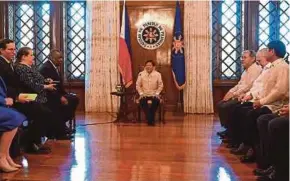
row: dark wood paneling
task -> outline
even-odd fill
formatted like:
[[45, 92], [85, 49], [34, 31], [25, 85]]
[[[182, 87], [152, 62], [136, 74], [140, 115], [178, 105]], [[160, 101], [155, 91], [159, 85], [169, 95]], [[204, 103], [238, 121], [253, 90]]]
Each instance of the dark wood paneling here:
[[[175, 86], [173, 80], [170, 63], [171, 59], [171, 52], [174, 22], [176, 2], [162, 1], [158, 2], [154, 1], [144, 1], [140, 2], [130, 1], [126, 2], [130, 23], [131, 48], [132, 50], [132, 58], [133, 74], [134, 82], [136, 82], [139, 71], [140, 66], [144, 65], [145, 61], [150, 59], [155, 61], [159, 67], [157, 71], [161, 72], [164, 84], [164, 89], [166, 93], [167, 103], [167, 108], [173, 107], [176, 105], [178, 98], [178, 91]], [[140, 46], [137, 40], [137, 31], [139, 26], [144, 22], [149, 20], [156, 21], [164, 26], [166, 32], [166, 36], [165, 41], [162, 46], [157, 49], [153, 50], [146, 50]], [[121, 10], [123, 3], [121, 3]], [[183, 6], [183, 2], [181, 5]]]
[[[126, 1], [126, 7], [143, 8], [149, 9], [148, 8], [148, 7], [152, 8], [169, 7], [174, 7], [175, 9], [176, 1]], [[180, 1], [180, 5], [184, 6], [184, 2], [182, 1]], [[121, 0], [120, 5], [123, 6], [123, 1], [122, 2]]]
[[0, 4], [0, 39], [5, 38], [6, 38], [7, 34], [6, 32], [7, 30], [7, 15], [6, 17], [7, 11], [7, 2], [3, 1], [1, 1]]
[[[177, 100], [178, 92], [173, 82], [170, 64], [170, 50], [172, 41], [173, 25], [176, 1], [127, 1], [126, 5], [128, 9], [131, 27], [130, 31], [132, 52], [133, 70], [134, 79], [136, 82], [138, 71], [138, 66], [143, 65], [146, 60], [151, 59], [155, 60], [162, 68], [158, 68], [162, 74], [166, 92], [167, 103], [166, 107], [170, 110], [174, 110]], [[137, 28], [136, 23], [144, 18], [145, 14], [156, 18], [152, 19], [161, 22], [166, 28], [166, 36], [165, 43], [157, 50], [152, 51], [150, 50], [146, 50], [140, 47], [136, 39]], [[51, 32], [52, 42], [51, 47], [59, 49], [63, 51], [63, 39], [62, 35], [63, 17], [63, 11], [62, 2], [56, 1], [51, 1], [52, 5], [51, 12]], [[256, 32], [257, 23], [258, 19], [257, 14], [257, 2], [245, 2], [245, 12], [247, 12], [245, 18], [245, 29], [245, 36], [248, 41], [245, 40], [245, 46], [249, 49], [257, 49]], [[236, 84], [236, 81], [222, 81], [216, 82], [213, 83], [213, 90], [214, 104], [221, 100], [227, 91]], [[66, 89], [70, 92], [76, 93], [80, 99], [80, 103], [78, 107], [78, 111], [85, 111], [85, 87], [83, 82], [76, 83], [74, 82], [70, 84], [66, 83]], [[0, 38], [4, 38], [7, 25], [6, 20], [7, 22], [7, 2], [0, 1]], [[180, 1], [182, 13], [184, 2]], [[120, 5], [122, 11], [123, 0]], [[63, 74], [63, 67], [62, 69], [61, 68]], [[121, 12], [120, 17], [121, 19]]]
[[258, 36], [259, 20], [259, 1], [245, 1], [244, 12], [245, 10], [245, 15], [249, 15], [247, 16], [245, 16], [244, 25], [244, 30], [245, 34], [244, 39], [244, 49], [249, 49], [257, 51], [259, 49], [258, 40], [257, 34]]
[[[63, 28], [64, 30], [63, 23], [63, 2], [61, 1], [51, 1], [51, 5], [50, 14], [51, 12], [50, 21], [51, 25], [50, 28], [51, 34], [50, 38], [51, 42], [51, 49], [55, 49], [60, 50], [63, 54], [64, 58], [64, 41]], [[62, 75], [65, 75], [64, 72], [64, 60], [60, 67], [60, 71]], [[62, 76], [63, 81], [66, 81], [66, 79]]]
[[50, 25], [51, 37], [51, 48], [61, 50], [59, 51], [63, 51], [63, 44], [64, 40], [63, 37], [63, 33], [61, 33], [63, 30], [63, 2], [59, 1], [51, 1], [51, 7], [50, 12], [51, 14], [50, 19], [51, 27]]

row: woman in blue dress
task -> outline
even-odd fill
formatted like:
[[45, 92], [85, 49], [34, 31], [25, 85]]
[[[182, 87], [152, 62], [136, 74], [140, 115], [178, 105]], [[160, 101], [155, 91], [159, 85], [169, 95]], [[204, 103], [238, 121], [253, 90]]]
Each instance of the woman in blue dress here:
[[12, 141], [14, 137], [17, 132], [18, 128], [26, 119], [26, 117], [20, 113], [13, 109], [9, 107], [13, 105], [13, 99], [9, 98], [6, 97], [6, 93], [7, 89], [5, 84], [3, 80], [0, 75], [0, 133], [2, 133], [0, 140], [0, 170], [4, 172], [10, 172], [17, 171], [20, 167], [21, 169], [21, 165], [15, 163], [10, 156], [9, 151]]

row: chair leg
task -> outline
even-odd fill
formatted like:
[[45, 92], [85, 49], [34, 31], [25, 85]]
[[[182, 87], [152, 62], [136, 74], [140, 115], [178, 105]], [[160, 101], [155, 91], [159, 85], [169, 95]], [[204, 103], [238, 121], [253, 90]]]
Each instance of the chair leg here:
[[161, 121], [164, 125], [165, 123], [165, 114], [164, 105], [162, 105], [160, 110], [160, 114], [162, 118], [161, 117]]
[[163, 107], [162, 112], [162, 120], [163, 124], [167, 123], [165, 121], [165, 111]]
[[158, 112], [159, 110], [159, 123], [163, 122], [162, 121], [162, 105], [159, 105]]

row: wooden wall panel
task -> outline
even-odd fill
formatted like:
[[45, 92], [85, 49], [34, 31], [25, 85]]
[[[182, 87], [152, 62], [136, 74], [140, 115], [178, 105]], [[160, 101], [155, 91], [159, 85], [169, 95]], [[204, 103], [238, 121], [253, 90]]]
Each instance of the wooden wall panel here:
[[[170, 66], [172, 37], [176, 2], [174, 1], [127, 1], [126, 4], [128, 10], [131, 30], [130, 28], [132, 54], [132, 58], [134, 81], [136, 81], [139, 70], [139, 65], [143, 66], [145, 61], [149, 59], [153, 59], [158, 63], [159, 67], [158, 69], [162, 74], [166, 92], [167, 106], [170, 110], [174, 110], [177, 100], [178, 92], [174, 85]], [[138, 25], [138, 22], [150, 17], [154, 20], [165, 26], [166, 32], [166, 38], [164, 44], [156, 50], [147, 50], [142, 48], [138, 43], [136, 37]], [[62, 10], [61, 2], [52, 2], [52, 10], [53, 18], [51, 22], [53, 26], [51, 30], [53, 35], [52, 43], [52, 47], [62, 50], [62, 39], [60, 33], [59, 35], [60, 28], [54, 27], [61, 21], [62, 17], [61, 9]], [[67, 82], [65, 86], [67, 91], [76, 93], [80, 99], [80, 103], [78, 107], [78, 111], [85, 111], [85, 88], [84, 83], [78, 82], [73, 82], [69, 85]], [[214, 104], [221, 100], [227, 91], [234, 86], [236, 82], [227, 81], [223, 82], [213, 82], [213, 92]], [[1, 38], [5, 36], [7, 14], [6, 10], [7, 2], [0, 2], [0, 14], [2, 15], [0, 19], [0, 26], [1, 24], [0, 33]], [[120, 4], [120, 19], [121, 19], [123, 0]], [[181, 2], [182, 19], [183, 17], [183, 8], [184, 2]]]
[[[170, 63], [171, 59], [171, 53], [172, 39], [175, 11], [176, 1], [127, 1], [126, 5], [128, 12], [130, 24], [131, 47], [132, 51], [132, 63], [134, 84], [136, 82], [139, 71], [139, 67], [144, 65], [144, 61], [151, 59], [155, 61], [158, 65], [158, 71], [161, 72], [164, 84], [166, 93], [167, 102], [166, 107], [170, 110], [174, 109], [178, 99], [178, 91], [175, 86], [173, 80]], [[143, 21], [148, 19], [156, 21], [163, 25], [165, 27], [166, 35], [165, 41], [162, 46], [155, 50], [147, 50], [143, 48], [138, 44], [137, 39], [137, 31], [139, 23]], [[84, 86], [72, 84], [74, 85], [70, 87], [73, 92], [78, 93], [81, 102], [78, 108], [79, 111], [84, 111], [84, 101], [85, 93]], [[122, 14], [123, 2], [120, 2], [120, 20]], [[183, 2], [181, 2], [181, 10], [183, 13]], [[135, 88], [135, 84], [131, 87]]]
[[8, 37], [7, 32], [7, 26], [8, 28], [7, 22], [8, 16], [6, 16], [7, 12], [8, 12], [7, 9], [8, 3], [4, 1], [1, 1], [0, 4], [0, 39], [6, 38]]
[[[175, 8], [176, 2], [150, 2], [146, 1], [140, 2], [130, 2], [126, 2], [130, 23], [131, 48], [132, 50], [132, 59], [133, 73], [134, 83], [136, 82], [139, 71], [139, 67], [144, 65], [145, 61], [150, 59], [154, 60], [157, 64], [159, 73], [161, 72], [164, 84], [164, 89], [166, 93], [167, 105], [169, 109], [175, 106], [177, 102], [178, 98], [178, 91], [175, 86], [173, 80], [170, 63], [171, 59], [171, 51], [173, 34], [173, 30], [175, 14]], [[142, 22], [151, 21], [149, 20], [156, 21], [162, 25], [165, 29], [166, 34], [165, 41], [162, 46], [157, 49], [153, 50], [147, 50], [140, 46], [137, 40], [137, 31]], [[122, 8], [122, 2], [121, 4], [121, 10]]]

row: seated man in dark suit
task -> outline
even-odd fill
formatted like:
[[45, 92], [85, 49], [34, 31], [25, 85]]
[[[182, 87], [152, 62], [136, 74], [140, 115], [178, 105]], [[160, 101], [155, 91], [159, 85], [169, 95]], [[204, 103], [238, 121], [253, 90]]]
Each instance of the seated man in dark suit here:
[[268, 114], [260, 116], [257, 121], [260, 138], [260, 144], [261, 142], [260, 151], [260, 163], [257, 164], [263, 169], [255, 169], [254, 171], [255, 175], [261, 176], [256, 180], [263, 181], [289, 181], [289, 105], [284, 105], [277, 114]]
[[15, 74], [12, 61], [15, 56], [15, 50], [16, 50], [14, 41], [9, 39], [2, 39], [0, 42], [0, 72], [3, 80], [6, 85], [7, 89], [7, 97], [11, 97], [15, 103], [12, 106], [22, 113], [27, 117], [30, 122], [31, 120], [28, 130], [26, 142], [26, 151], [32, 153], [45, 154], [50, 152], [50, 149], [41, 145], [41, 136], [44, 136], [46, 129], [45, 119], [49, 116], [50, 112], [42, 108], [39, 104], [35, 102], [31, 102], [28, 98], [21, 94], [21, 87], [20, 81], [16, 74]]
[[[62, 79], [58, 68], [58, 66], [59, 68], [63, 61], [63, 57], [61, 52], [57, 50], [52, 50], [49, 55], [49, 60], [44, 63], [40, 68], [40, 72], [48, 81], [52, 81], [57, 84], [56, 87], [56, 91], [52, 92], [48, 94], [48, 100], [49, 104], [55, 105], [56, 111], [57, 111], [61, 114], [64, 121], [65, 122], [73, 117], [80, 99], [74, 95], [73, 94], [69, 94], [65, 91]], [[56, 108], [59, 107], [60, 109]]]

